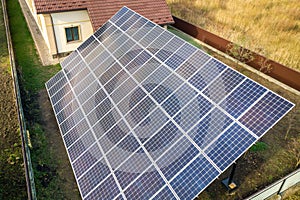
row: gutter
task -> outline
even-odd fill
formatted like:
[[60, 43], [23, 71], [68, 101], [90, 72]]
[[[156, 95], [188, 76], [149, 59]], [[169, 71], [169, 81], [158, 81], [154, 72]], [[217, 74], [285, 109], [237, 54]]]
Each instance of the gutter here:
[[56, 35], [55, 32], [53, 20], [51, 13], [50, 12], [50, 17], [51, 21], [53, 34], [55, 43], [56, 55], [58, 55], [59, 51], [58, 53], [58, 48]]

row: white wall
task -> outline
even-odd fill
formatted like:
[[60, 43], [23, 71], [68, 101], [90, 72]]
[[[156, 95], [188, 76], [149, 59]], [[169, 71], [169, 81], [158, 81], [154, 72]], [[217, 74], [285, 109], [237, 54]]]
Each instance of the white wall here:
[[37, 23], [43, 36], [46, 43], [49, 49], [50, 49], [50, 45], [49, 38], [47, 32], [47, 26], [51, 26], [51, 20], [46, 21], [48, 20], [46, 19], [50, 17], [49, 15], [39, 14], [37, 18]]
[[[86, 10], [83, 10], [79, 11], [74, 11], [57, 13], [53, 13], [51, 14], [53, 22], [58, 52], [59, 53], [67, 52], [75, 50], [77, 47], [91, 35], [93, 34], [93, 29], [88, 14]], [[68, 43], [66, 39], [65, 28], [72, 27], [76, 27], [74, 26], [79, 26], [79, 30], [80, 40], [71, 42]]]
[[37, 14], [34, 2], [34, 0], [25, 0], [26, 3], [33, 16], [35, 19], [36, 21], [37, 19]]

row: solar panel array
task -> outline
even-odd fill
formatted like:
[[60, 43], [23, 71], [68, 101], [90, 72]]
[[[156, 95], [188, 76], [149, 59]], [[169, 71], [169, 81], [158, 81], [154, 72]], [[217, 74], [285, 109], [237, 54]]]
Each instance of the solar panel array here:
[[225, 65], [224, 64], [126, 7], [124, 7], [118, 12], [68, 57], [61, 64], [63, 69], [47, 82], [46, 86], [69, 158], [83, 199], [193, 199], [225, 170], [289, 111], [295, 105]]

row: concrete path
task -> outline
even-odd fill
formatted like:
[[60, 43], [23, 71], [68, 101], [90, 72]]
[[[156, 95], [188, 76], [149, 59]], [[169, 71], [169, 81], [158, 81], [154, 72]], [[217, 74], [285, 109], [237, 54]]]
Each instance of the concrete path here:
[[25, 1], [26, 0], [19, 0], [20, 5], [22, 9], [24, 16], [26, 20], [33, 39], [41, 61], [44, 66], [49, 65], [51, 65], [59, 63], [59, 59], [53, 59], [49, 52], [49, 50], [35, 20]]

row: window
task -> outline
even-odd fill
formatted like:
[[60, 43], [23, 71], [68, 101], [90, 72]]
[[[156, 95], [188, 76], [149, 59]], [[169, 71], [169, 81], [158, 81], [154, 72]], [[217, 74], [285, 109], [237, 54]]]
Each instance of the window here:
[[65, 28], [67, 42], [70, 42], [79, 40], [79, 29], [78, 31], [79, 27], [77, 26], [75, 27], [73, 27]]

